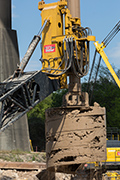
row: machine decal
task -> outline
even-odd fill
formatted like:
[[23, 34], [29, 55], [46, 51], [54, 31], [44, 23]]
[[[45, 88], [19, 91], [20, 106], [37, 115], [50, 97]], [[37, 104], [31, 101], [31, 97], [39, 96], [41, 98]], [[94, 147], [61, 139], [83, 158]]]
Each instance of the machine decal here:
[[120, 156], [120, 151], [117, 151], [117, 156]]
[[44, 48], [44, 53], [48, 53], [55, 52], [55, 44], [50, 44], [52, 45], [45, 45]]

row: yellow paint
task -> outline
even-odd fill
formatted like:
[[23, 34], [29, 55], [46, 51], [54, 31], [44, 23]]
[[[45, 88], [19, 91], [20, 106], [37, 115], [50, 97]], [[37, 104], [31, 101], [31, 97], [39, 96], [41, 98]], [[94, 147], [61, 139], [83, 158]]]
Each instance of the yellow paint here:
[[120, 178], [119, 174], [116, 172], [107, 172], [106, 174], [109, 178], [110, 176], [110, 180], [119, 180]]
[[[54, 67], [55, 69], [58, 68], [60, 61], [61, 63], [61, 58], [55, 62], [55, 67], [54, 64], [53, 59], [57, 57], [61, 57], [62, 55], [62, 46], [61, 46], [57, 43], [53, 44], [51, 40], [52, 36], [58, 36], [62, 35], [63, 27], [62, 20], [60, 12], [58, 3], [53, 3], [49, 4], [44, 4], [44, 8], [41, 13], [42, 21], [42, 25], [44, 22], [44, 20], [49, 18], [50, 20], [50, 25], [46, 28], [45, 29], [42, 34], [42, 58], [47, 60], [51, 59], [50, 63], [48, 66], [47, 62], [43, 63], [42, 69], [49, 67], [47, 66]], [[55, 48], [53, 52], [52, 51], [52, 44], [54, 48]], [[45, 48], [49, 48], [48, 49], [45, 53]]]
[[116, 148], [112, 147], [114, 148], [107, 148], [107, 158], [106, 162], [120, 162], [120, 148]]
[[[80, 18], [73, 18], [70, 13], [70, 11], [67, 7], [67, 1], [65, 0], [61, 0], [55, 3], [45, 4], [45, 2], [43, 1], [39, 2], [38, 7], [39, 10], [41, 10], [42, 24], [43, 26], [44, 21], [49, 18], [49, 24], [45, 28], [43, 32], [42, 33], [42, 71], [45, 72], [49, 73], [51, 76], [49, 77], [53, 79], [56, 78], [52, 76], [52, 73], [56, 75], [61, 73], [65, 66], [65, 62], [61, 67], [60, 64], [63, 59], [63, 41], [65, 37], [71, 37], [76, 41], [78, 61], [84, 61], [83, 62], [83, 68], [80, 69], [84, 69], [84, 66], [88, 63], [89, 59], [89, 54], [87, 57], [87, 62], [83, 59], [81, 60], [81, 46], [85, 47], [84, 49], [83, 56], [88, 53], [88, 45], [89, 41], [95, 41], [95, 37], [94, 36], [90, 36], [84, 37], [83, 34], [80, 34], [81, 38], [78, 37], [78, 30], [73, 31], [73, 27], [75, 28], [79, 26], [80, 28], [81, 24]], [[67, 75], [66, 73], [60, 77], [56, 77], [60, 79], [61, 88], [66, 88], [67, 86]], [[63, 34], [63, 14], [65, 18], [65, 34]], [[74, 54], [75, 58], [76, 56], [75, 50]]]
[[70, 36], [74, 37], [75, 40], [76, 38], [76, 41], [82, 41], [80, 42], [85, 41], [95, 41], [95, 36], [88, 36], [83, 38], [82, 36], [82, 38], [78, 38], [75, 34], [69, 34], [71, 35], [67, 35], [63, 36], [64, 35], [60, 36], [53, 36], [52, 39], [52, 43], [62, 42], [65, 37], [70, 38], [68, 37], [72, 37]]
[[29, 140], [30, 142], [30, 147], [32, 152], [34, 152], [31, 139]]
[[114, 135], [112, 133], [112, 140], [114, 140]]
[[[48, 68], [50, 69], [52, 68], [57, 69], [62, 69], [65, 67], [61, 67], [59, 68], [59, 64], [61, 63], [63, 54], [62, 49], [62, 43], [60, 42], [52, 42], [52, 37], [55, 36], [59, 36], [63, 35], [63, 22], [61, 14], [61, 10], [64, 9], [67, 4], [67, 2], [63, 0], [55, 3], [45, 4], [46, 3], [42, 4], [41, 3], [40, 1], [38, 7], [42, 12], [41, 13], [42, 21], [42, 25], [46, 19], [48, 19], [50, 20], [50, 24], [44, 30], [42, 34], [42, 59], [44, 60], [42, 64], [42, 69]], [[64, 73], [60, 79], [61, 88], [67, 88], [67, 77]], [[51, 74], [55, 71], [53, 70], [48, 72]], [[56, 75], [58, 73], [57, 71]], [[54, 77], [49, 77], [52, 78]], [[62, 82], [61, 80], [62, 78]], [[60, 71], [59, 72], [60, 74]]]

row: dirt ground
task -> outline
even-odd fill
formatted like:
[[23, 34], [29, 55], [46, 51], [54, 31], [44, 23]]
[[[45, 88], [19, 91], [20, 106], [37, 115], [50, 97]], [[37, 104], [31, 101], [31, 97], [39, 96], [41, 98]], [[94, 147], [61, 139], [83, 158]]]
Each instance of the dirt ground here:
[[[46, 153], [42, 152], [41, 153], [37, 152], [36, 153], [16, 151], [7, 152], [5, 151], [1, 151], [0, 154], [0, 162], [26, 162], [35, 163], [33, 162], [41, 163], [45, 163], [46, 161]], [[25, 171], [9, 170], [1, 170], [0, 168], [0, 180], [38, 180], [37, 175], [44, 169], [40, 169], [37, 171]], [[57, 179], [55, 180], [71, 180], [71, 175], [64, 174], [58, 173], [57, 174]]]
[[[46, 161], [46, 154], [44, 153], [30, 153], [15, 151], [11, 151], [13, 152], [0, 152], [0, 161], [1, 163], [4, 162], [6, 167], [7, 162], [20, 162], [25, 163], [23, 162], [38, 163], [45, 163]], [[40, 172], [44, 170], [45, 169], [41, 169], [34, 171], [26, 171], [18, 170], [20, 171], [13, 169], [15, 170], [10, 170], [0, 169], [0, 180], [38, 180], [40, 179], [36, 176], [40, 174]], [[77, 176], [76, 174], [75, 176], [73, 175], [60, 173], [56, 173], [56, 175], [55, 179], [58, 180], [79, 180], [81, 179], [79, 175]], [[47, 179], [43, 178], [39, 180], [43, 180], [45, 180]], [[82, 178], [82, 180], [86, 180], [86, 178]]]
[[[0, 154], [0, 162], [29, 162], [33, 163], [31, 162], [45, 163], [46, 161], [46, 154], [44, 153], [33, 153], [29, 152], [13, 151], [9, 152], [5, 151], [1, 151]], [[25, 171], [9, 170], [1, 170], [0, 168], [0, 180], [37, 180], [39, 179], [35, 176], [41, 171], [41, 169], [38, 171]]]
[[[13, 170], [0, 170], [0, 180], [38, 180], [37, 176], [36, 175], [41, 171], [34, 171], [24, 172]], [[57, 174], [56, 180], [71, 180], [72, 176], [70, 175], [58, 173]]]
[[38, 171], [31, 171], [25, 172], [13, 170], [0, 170], [0, 180], [37, 180], [39, 179], [35, 176], [38, 174]]

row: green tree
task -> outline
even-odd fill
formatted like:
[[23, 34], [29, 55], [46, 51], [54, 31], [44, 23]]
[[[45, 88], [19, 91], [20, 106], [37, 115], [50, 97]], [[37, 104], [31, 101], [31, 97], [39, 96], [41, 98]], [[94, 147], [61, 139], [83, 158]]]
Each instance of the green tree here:
[[[93, 82], [92, 80], [90, 84], [91, 86], [90, 91], [90, 95], [93, 94], [91, 104], [92, 105], [95, 103], [93, 102], [98, 102], [100, 105], [101, 106], [106, 108], [106, 112], [107, 126], [110, 127], [116, 127], [120, 128], [120, 94], [120, 90], [118, 86], [116, 84], [113, 78], [108, 69], [102, 66], [100, 69], [99, 76], [98, 74], [98, 79], [93, 90]], [[84, 90], [87, 85], [87, 83], [84, 83], [83, 86]], [[119, 74], [119, 71], [118, 72]]]
[[63, 95], [68, 91], [66, 90], [58, 90], [50, 95], [37, 105], [29, 112], [28, 113], [28, 121], [30, 134], [30, 138], [32, 141], [33, 147], [35, 151], [36, 148], [37, 146], [38, 151], [45, 150], [45, 110], [52, 107], [58, 107], [62, 105], [62, 99]]
[[52, 107], [58, 107], [62, 106], [62, 101], [63, 97], [67, 92], [69, 90], [65, 89], [61, 89], [63, 90], [59, 90], [53, 93], [52, 96]]
[[50, 95], [37, 105], [29, 112], [28, 113], [28, 122], [29, 126], [30, 138], [32, 140], [32, 144], [35, 151], [37, 146], [38, 151], [46, 150], [45, 149], [45, 110], [51, 107], [52, 106], [52, 102], [51, 95]]
[[33, 117], [38, 118], [39, 118], [44, 121], [45, 119], [45, 110], [51, 107], [52, 107], [52, 97], [51, 99], [52, 95], [51, 95], [49, 96], [42, 101], [37, 105], [29, 112], [28, 113], [28, 119], [32, 117], [33, 119]]
[[38, 151], [42, 151], [45, 150], [45, 125], [44, 121], [43, 121], [39, 118], [30, 116], [32, 117], [28, 118], [29, 130], [30, 138], [32, 142], [32, 145], [35, 152], [37, 148]]

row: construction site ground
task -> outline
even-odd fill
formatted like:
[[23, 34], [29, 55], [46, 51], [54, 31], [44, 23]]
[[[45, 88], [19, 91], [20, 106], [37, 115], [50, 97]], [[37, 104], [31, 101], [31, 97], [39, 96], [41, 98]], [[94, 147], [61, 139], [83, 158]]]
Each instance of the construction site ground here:
[[34, 180], [38, 179], [36, 176], [39, 172], [46, 168], [46, 153], [42, 152], [30, 152], [13, 151], [9, 152], [5, 151], [1, 151], [0, 154], [0, 180], [20, 180], [24, 179], [29, 180]]
[[[47, 180], [46, 177], [47, 172], [46, 169], [46, 153], [44, 152], [29, 152], [13, 151], [9, 152], [5, 151], [1, 151], [0, 154], [0, 180], [39, 180]], [[80, 176], [79, 175], [75, 175], [60, 173], [56, 173], [55, 178], [55, 180], [81, 180]], [[103, 174], [103, 180], [106, 180], [105, 176]], [[87, 180], [89, 179], [84, 177], [82, 180]]]
[[[0, 154], [0, 180], [36, 180], [40, 179], [36, 176], [39, 176], [40, 172], [45, 170], [46, 168], [46, 153], [44, 152], [28, 152], [14, 151], [8, 152], [10, 151], [1, 151]], [[71, 180], [72, 176], [67, 174], [65, 174], [57, 173], [57, 179], [60, 180], [64, 179], [65, 180]]]

